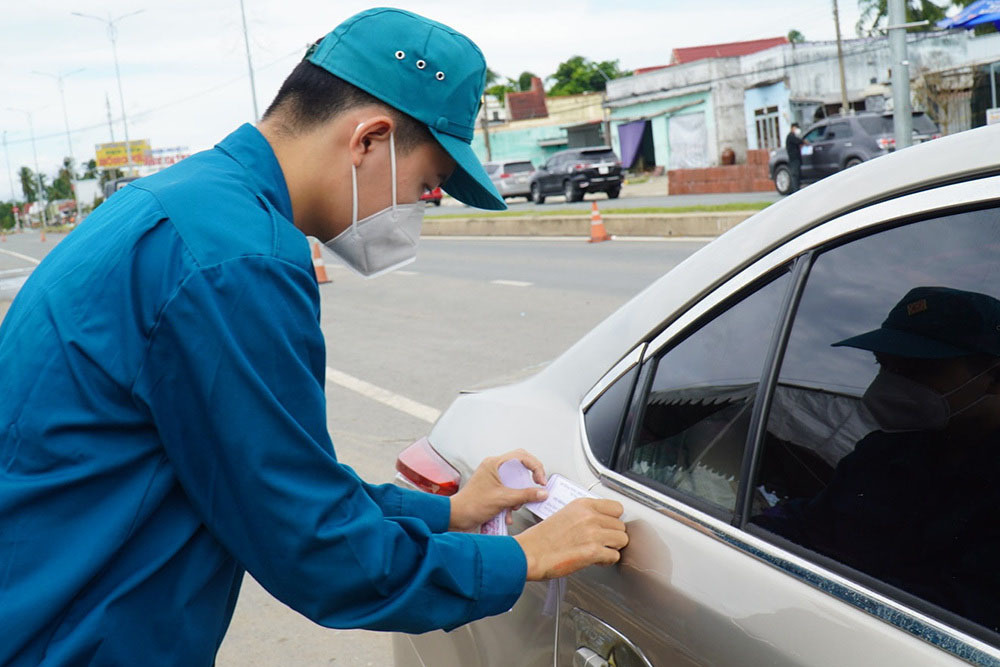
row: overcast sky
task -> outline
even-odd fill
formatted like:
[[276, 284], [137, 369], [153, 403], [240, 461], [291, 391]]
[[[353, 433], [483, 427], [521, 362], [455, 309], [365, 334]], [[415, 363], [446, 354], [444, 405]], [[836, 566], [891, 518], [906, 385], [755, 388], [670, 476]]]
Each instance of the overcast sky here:
[[[32, 109], [39, 167], [52, 175], [68, 150], [56, 80], [31, 72], [64, 73], [83, 68], [64, 80], [74, 157], [80, 162], [93, 158], [95, 143], [110, 141], [105, 99], [110, 100], [115, 140], [123, 140], [120, 104], [107, 28], [96, 20], [72, 16], [71, 11], [117, 17], [142, 8], [143, 12], [119, 23], [118, 50], [130, 139], [149, 139], [154, 149], [185, 145], [194, 152], [211, 146], [240, 124], [253, 119], [238, 0], [48, 0], [44, 2], [5, 3], [0, 56], [0, 131], [7, 131], [9, 159], [19, 197], [16, 174], [21, 165], [34, 166], [26, 115], [6, 108]], [[812, 40], [834, 39], [831, 0], [510, 0], [486, 3], [475, 0], [400, 0], [394, 4], [450, 25], [477, 41], [493, 70], [513, 78], [526, 69], [546, 77], [566, 58], [578, 54], [594, 60], [618, 59], [625, 70], [666, 63], [672, 48], [785, 35], [793, 27]], [[260, 113], [309, 43], [372, 3], [352, 0], [245, 0]], [[853, 36], [858, 14], [856, 0], [841, 0], [841, 24], [845, 37]], [[0, 199], [11, 198], [10, 179], [0, 172]]]

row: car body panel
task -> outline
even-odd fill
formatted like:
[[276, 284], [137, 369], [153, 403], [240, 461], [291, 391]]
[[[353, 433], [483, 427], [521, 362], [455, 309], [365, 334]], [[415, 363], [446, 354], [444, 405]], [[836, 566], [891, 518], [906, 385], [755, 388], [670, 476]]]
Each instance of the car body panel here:
[[[577, 192], [583, 193], [592, 192], [604, 192], [620, 189], [622, 181], [621, 167], [620, 162], [610, 147], [590, 147], [564, 150], [552, 155], [547, 162], [536, 170], [531, 179], [532, 184], [537, 183], [543, 195], [564, 194], [566, 182], [572, 183]], [[591, 164], [591, 168], [581, 169], [574, 168], [581, 162]]]
[[530, 160], [524, 159], [512, 160], [494, 161], [486, 162], [483, 166], [497, 190], [503, 197], [525, 196], [529, 197], [531, 178], [535, 170]]
[[[601, 465], [589, 450], [582, 411], [613, 381], [739, 290], [811, 249], [893, 221], [1000, 199], [1000, 126], [971, 131], [902, 151], [839, 173], [762, 211], [693, 255], [618, 310], [538, 374], [517, 384], [460, 396], [435, 425], [429, 437], [436, 449], [466, 477], [483, 458], [510, 450], [512, 442], [538, 455], [549, 472], [558, 472], [602, 496], [622, 501], [631, 541], [617, 567], [587, 569], [569, 577], [563, 589], [551, 583], [545, 593], [559, 597], [559, 622], [548, 637], [559, 642], [558, 656], [527, 618], [549, 627], [538, 585], [531, 584], [512, 613], [470, 624], [456, 646], [474, 637], [478, 661], [448, 662], [438, 648], [429, 664], [511, 665], [509, 642], [524, 643], [532, 664], [569, 664], [580, 643], [576, 630], [581, 618], [597, 618], [628, 638], [636, 652], [617, 663], [650, 664], [833, 665], [863, 664], [896, 665], [973, 663], [1000, 666], [999, 650], [845, 577]], [[515, 513], [514, 533], [536, 521], [523, 510]], [[416, 665], [400, 650], [397, 665]]]

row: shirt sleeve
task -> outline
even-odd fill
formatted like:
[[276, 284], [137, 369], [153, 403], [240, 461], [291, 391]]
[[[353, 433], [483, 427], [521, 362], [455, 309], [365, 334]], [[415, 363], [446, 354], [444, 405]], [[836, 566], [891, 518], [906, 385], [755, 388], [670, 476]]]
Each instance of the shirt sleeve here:
[[410, 492], [363, 484], [352, 470], [336, 461], [327, 431], [324, 390], [325, 349], [318, 323], [314, 278], [300, 267], [272, 257], [243, 257], [193, 271], [167, 301], [155, 326], [133, 390], [136, 400], [147, 406], [181, 487], [209, 530], [274, 596], [318, 623], [329, 627], [418, 632], [453, 627], [510, 609], [522, 591], [526, 575], [526, 558], [514, 538], [433, 532], [441, 529], [443, 499], [419, 499]]
[[364, 482], [350, 467], [345, 465], [364, 487], [368, 495], [380, 508], [387, 517], [414, 517], [423, 520], [434, 533], [447, 532], [450, 523], [451, 503], [449, 498], [432, 494], [399, 487], [393, 484], [383, 484], [375, 485]]

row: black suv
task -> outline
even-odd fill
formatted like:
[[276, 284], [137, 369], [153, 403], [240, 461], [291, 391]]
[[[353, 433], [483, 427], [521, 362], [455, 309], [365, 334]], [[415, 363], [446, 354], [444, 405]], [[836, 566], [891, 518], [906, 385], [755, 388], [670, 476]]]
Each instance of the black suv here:
[[531, 199], [537, 204], [543, 204], [547, 195], [563, 194], [568, 202], [578, 201], [588, 192], [606, 192], [610, 199], [619, 197], [622, 181], [621, 162], [609, 146], [598, 147], [576, 148], [560, 151], [552, 155], [545, 164], [534, 172], [530, 184]]
[[[871, 112], [863, 112], [845, 116], [831, 116], [811, 125], [802, 138], [810, 144], [802, 146], [801, 179], [803, 183], [818, 180], [833, 173], [894, 150], [893, 115]], [[790, 193], [791, 181], [786, 147], [772, 151], [769, 164], [769, 172], [777, 191], [784, 195]], [[913, 112], [913, 144], [941, 136], [935, 123], [922, 112]]]

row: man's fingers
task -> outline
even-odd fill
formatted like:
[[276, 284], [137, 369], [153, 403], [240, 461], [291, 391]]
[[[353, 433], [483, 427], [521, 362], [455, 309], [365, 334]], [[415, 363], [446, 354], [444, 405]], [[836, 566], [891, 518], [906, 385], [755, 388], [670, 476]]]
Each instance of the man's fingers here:
[[542, 488], [530, 488], [526, 489], [510, 489], [507, 501], [512, 507], [516, 505], [515, 509], [526, 503], [536, 502], [544, 500], [548, 497], [547, 491]]
[[521, 449], [517, 449], [507, 453], [497, 458], [497, 466], [509, 460], [518, 460], [527, 468], [531, 471], [534, 481], [540, 485], [545, 485], [547, 481], [543, 465], [540, 460], [525, 450]]
[[584, 502], [592, 509], [598, 513], [617, 518], [621, 516], [624, 512], [624, 508], [620, 502], [608, 499], [594, 498], [589, 499], [581, 499], [573, 502]]

